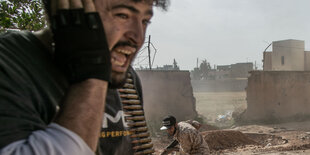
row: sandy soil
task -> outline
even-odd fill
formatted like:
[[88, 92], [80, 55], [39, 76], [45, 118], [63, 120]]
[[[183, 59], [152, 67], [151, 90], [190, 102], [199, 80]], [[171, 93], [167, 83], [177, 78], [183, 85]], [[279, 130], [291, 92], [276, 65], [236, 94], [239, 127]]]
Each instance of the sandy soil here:
[[[267, 125], [252, 125], [240, 126], [229, 129], [221, 130], [216, 130], [216, 128], [204, 128], [201, 132], [208, 144], [212, 154], [279, 154], [283, 155], [298, 154], [310, 154], [310, 121], [305, 122], [296, 122], [279, 124]], [[165, 146], [167, 146], [171, 140], [164, 135], [162, 135], [153, 139], [154, 146], [156, 151], [156, 154], [160, 154]]]
[[[242, 111], [246, 109], [246, 92], [200, 92], [198, 93], [194, 93], [196, 100], [196, 108], [199, 114], [205, 117], [208, 123], [204, 124], [200, 130], [209, 145], [212, 154], [220, 154], [247, 155], [252, 154], [275, 155], [282, 154], [280, 155], [306, 154], [310, 155], [310, 121], [302, 122], [295, 122], [267, 125], [253, 125], [237, 126], [222, 130], [210, 125], [214, 125], [225, 128], [233, 124], [233, 120], [229, 120], [224, 122], [217, 122], [215, 121], [218, 116], [224, 114], [228, 111]], [[160, 133], [153, 140], [154, 147], [157, 155], [164, 150], [163, 149], [173, 140], [168, 138], [166, 134]]]

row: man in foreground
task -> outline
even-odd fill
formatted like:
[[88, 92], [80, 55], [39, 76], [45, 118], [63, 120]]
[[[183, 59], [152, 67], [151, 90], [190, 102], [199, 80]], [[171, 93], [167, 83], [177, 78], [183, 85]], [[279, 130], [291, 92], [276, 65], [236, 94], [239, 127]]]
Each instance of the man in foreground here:
[[[48, 154], [52, 155], [71, 154], [93, 154], [97, 149], [101, 130], [126, 130], [126, 122], [122, 119], [105, 122], [106, 126], [102, 126], [102, 121], [107, 116], [115, 118], [115, 113], [120, 110], [119, 94], [115, 93], [116, 89], [124, 84], [130, 65], [143, 43], [147, 26], [153, 14], [153, 5], [165, 7], [167, 3], [163, 0], [50, 0], [46, 0], [45, 3], [51, 27], [36, 33], [26, 32], [7, 33], [0, 36], [0, 150], [0, 154]], [[101, 148], [98, 154], [133, 154], [134, 150], [130, 147], [130, 136], [124, 134], [120, 137], [111, 137], [107, 139], [101, 139]], [[109, 109], [110, 114], [105, 108]]]
[[[210, 154], [209, 148], [203, 137], [199, 132], [197, 129], [201, 126], [195, 121], [186, 121], [177, 123], [176, 118], [173, 116], [168, 115], [164, 118], [162, 122], [163, 126], [159, 129], [162, 130], [166, 130], [169, 135], [173, 136], [173, 137], [175, 141], [170, 144], [167, 148], [171, 148], [171, 150], [175, 150], [174, 147], [178, 144], [179, 144], [183, 152], [184, 152], [190, 155], [206, 155]], [[166, 148], [162, 154], [163, 155], [168, 153], [167, 149]], [[194, 122], [194, 126], [190, 124], [190, 122]]]

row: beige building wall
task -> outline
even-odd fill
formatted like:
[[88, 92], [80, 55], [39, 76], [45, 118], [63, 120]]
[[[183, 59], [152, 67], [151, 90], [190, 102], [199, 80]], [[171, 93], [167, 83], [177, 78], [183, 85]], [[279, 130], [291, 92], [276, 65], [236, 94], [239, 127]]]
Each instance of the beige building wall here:
[[240, 63], [232, 64], [231, 67], [231, 78], [245, 78], [249, 77], [249, 71], [252, 71], [253, 69], [253, 63], [252, 63], [246, 62], [248, 63]]
[[138, 70], [137, 72], [141, 80], [143, 92], [144, 101], [144, 105], [145, 115], [148, 121], [148, 124], [152, 131], [159, 130], [161, 123], [162, 119], [167, 115], [172, 115], [176, 117], [178, 121], [184, 120], [193, 119], [197, 117], [196, 104], [191, 83], [190, 75], [190, 71], [172, 71]]
[[250, 76], [248, 80], [248, 85], [246, 90], [247, 96], [247, 109], [242, 118], [247, 121], [269, 121], [286, 119], [299, 118], [310, 116], [310, 72], [302, 71], [289, 71], [291, 72], [283, 71], [252, 71]]
[[277, 41], [273, 42], [272, 48], [273, 46], [272, 59], [272, 70], [285, 71], [304, 71], [305, 69], [305, 65], [304, 60], [305, 62], [304, 53], [305, 50], [304, 45], [304, 41], [290, 39], [290, 40]]
[[305, 71], [310, 71], [310, 51], [305, 51], [304, 55], [305, 61], [304, 60], [305, 64]]
[[272, 52], [264, 52], [263, 55], [264, 53], [263, 58], [263, 70], [266, 71], [271, 71], [272, 69]]
[[228, 78], [230, 79], [225, 78], [227, 79], [209, 80], [191, 80], [191, 82], [193, 89], [194, 92], [234, 92], [245, 91], [245, 89], [247, 85], [247, 78]]

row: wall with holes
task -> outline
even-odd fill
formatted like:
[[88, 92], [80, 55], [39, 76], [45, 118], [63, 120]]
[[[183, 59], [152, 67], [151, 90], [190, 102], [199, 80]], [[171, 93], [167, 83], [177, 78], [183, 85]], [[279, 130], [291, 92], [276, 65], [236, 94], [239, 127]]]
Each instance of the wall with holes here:
[[251, 75], [248, 80], [248, 85], [246, 89], [247, 95], [247, 109], [242, 116], [242, 120], [272, 120], [299, 119], [310, 116], [310, 72], [298, 71], [254, 71], [250, 72]]
[[167, 115], [174, 115], [177, 119], [177, 121], [191, 119], [195, 118], [197, 115], [195, 104], [195, 99], [193, 95], [193, 90], [191, 84], [190, 77], [190, 73], [187, 71], [153, 71], [147, 70], [143, 71], [139, 70], [141, 71], [137, 71], [142, 83], [144, 101], [144, 105], [145, 113], [147, 120], [153, 122], [153, 123], [149, 123], [149, 126], [155, 123], [160, 124], [163, 117]]

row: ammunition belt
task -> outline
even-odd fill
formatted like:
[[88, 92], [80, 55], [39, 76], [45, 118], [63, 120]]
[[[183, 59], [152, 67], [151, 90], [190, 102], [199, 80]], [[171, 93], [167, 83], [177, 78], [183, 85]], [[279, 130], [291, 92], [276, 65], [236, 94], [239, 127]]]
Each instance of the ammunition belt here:
[[156, 151], [153, 149], [153, 145], [151, 142], [150, 134], [148, 131], [147, 124], [145, 119], [144, 110], [140, 99], [136, 89], [134, 85], [132, 77], [130, 73], [129, 72], [125, 84], [122, 89], [118, 89], [120, 95], [124, 113], [126, 114], [125, 118], [128, 123], [129, 129], [132, 134], [131, 133], [132, 144], [133, 148], [135, 151], [134, 155], [141, 155], [152, 154]]

